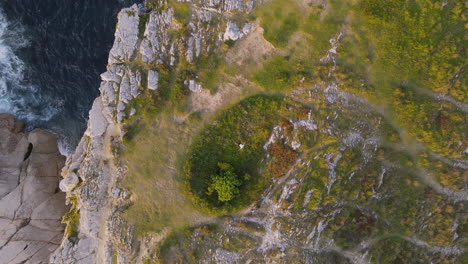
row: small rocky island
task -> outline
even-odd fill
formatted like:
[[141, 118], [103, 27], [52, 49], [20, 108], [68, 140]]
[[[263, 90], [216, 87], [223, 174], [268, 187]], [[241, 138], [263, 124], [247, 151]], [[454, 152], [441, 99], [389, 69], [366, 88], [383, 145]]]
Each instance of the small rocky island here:
[[61, 222], [62, 217], [69, 209], [65, 204], [65, 194], [59, 190], [60, 173], [66, 158], [60, 154], [57, 145], [57, 139], [55, 135], [43, 129], [36, 129], [27, 133], [23, 131], [24, 124], [9, 114], [0, 114], [0, 263], [47, 263], [50, 255], [61, 243], [65, 227]]

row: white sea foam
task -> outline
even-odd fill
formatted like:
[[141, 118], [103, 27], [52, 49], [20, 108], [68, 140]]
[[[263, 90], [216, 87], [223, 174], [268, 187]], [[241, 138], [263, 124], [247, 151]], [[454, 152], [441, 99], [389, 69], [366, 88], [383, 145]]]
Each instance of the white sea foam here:
[[65, 156], [71, 155], [73, 152], [73, 148], [68, 141], [60, 137], [59, 136], [58, 144], [58, 148], [60, 153]]
[[64, 103], [54, 100], [49, 96], [42, 94], [40, 90], [36, 85], [25, 82], [25, 77], [26, 65], [14, 52], [28, 47], [30, 43], [26, 36], [24, 27], [17, 22], [13, 23], [9, 22], [3, 12], [0, 8], [0, 112], [4, 112], [14, 114], [17, 118], [25, 121], [29, 124], [49, 120], [57, 114]]

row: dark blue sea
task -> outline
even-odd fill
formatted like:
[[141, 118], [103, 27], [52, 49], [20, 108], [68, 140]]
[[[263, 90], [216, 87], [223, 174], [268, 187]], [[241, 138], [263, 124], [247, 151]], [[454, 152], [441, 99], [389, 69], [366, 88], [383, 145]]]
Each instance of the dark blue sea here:
[[99, 95], [100, 74], [105, 71], [108, 54], [113, 42], [118, 13], [120, 9], [142, 1], [132, 0], [0, 0], [0, 112], [12, 113], [19, 119], [25, 122], [28, 130], [38, 127], [48, 129], [59, 135], [61, 151], [68, 154], [75, 148], [85, 129], [89, 111], [93, 101]]

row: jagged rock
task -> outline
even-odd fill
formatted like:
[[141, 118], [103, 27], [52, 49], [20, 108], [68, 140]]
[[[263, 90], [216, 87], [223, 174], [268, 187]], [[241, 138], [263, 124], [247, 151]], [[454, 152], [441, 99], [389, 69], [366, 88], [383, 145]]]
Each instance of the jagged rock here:
[[126, 74], [123, 78], [121, 83], [120, 84], [119, 101], [126, 103], [128, 103], [132, 98], [130, 91], [131, 91], [130, 80], [128, 76]]
[[236, 10], [240, 12], [244, 12], [244, 0], [204, 0], [204, 2], [208, 5], [212, 7], [215, 7], [220, 6], [221, 8], [220, 12], [221, 11], [231, 11]]
[[193, 62], [194, 57], [193, 50], [194, 42], [194, 38], [192, 37], [190, 37], [187, 44], [187, 52], [186, 57], [188, 62]]
[[152, 49], [151, 46], [150, 41], [146, 39], [144, 39], [141, 44], [140, 49], [140, 53], [142, 56], [142, 61], [146, 63], [151, 63], [156, 59]]
[[157, 90], [159, 81], [159, 76], [158, 72], [156, 72], [151, 70], [149, 71], [148, 72], [148, 89], [153, 90]]
[[107, 127], [107, 122], [103, 114], [103, 107], [102, 102], [100, 98], [99, 98], [94, 101], [94, 102], [93, 106], [90, 112], [89, 125], [88, 124], [89, 130], [89, 136], [93, 137], [97, 137], [103, 135]]
[[247, 11], [249, 13], [251, 13], [253, 9], [254, 5], [254, 1], [250, 0], [246, 3]]
[[190, 91], [195, 92], [200, 92], [201, 90], [201, 85], [197, 83], [197, 82], [193, 80], [188, 80], [190, 81], [185, 81], [185, 83], [188, 87]]
[[[174, 23], [173, 10], [169, 8], [151, 10], [142, 39], [138, 39], [139, 26], [138, 9], [136, 5], [121, 11], [118, 17], [118, 25], [115, 35], [115, 41], [109, 56], [107, 71], [101, 75], [101, 96], [96, 99], [91, 110], [87, 129], [77, 148], [76, 153], [69, 157], [63, 170], [64, 176], [60, 186], [67, 191], [67, 196], [76, 199], [76, 208], [79, 212], [79, 224], [76, 228], [77, 235], [72, 239], [64, 238], [60, 247], [51, 257], [51, 263], [111, 263], [115, 255], [120, 264], [133, 262], [139, 250], [132, 245], [134, 228], [125, 226], [115, 214], [119, 203], [130, 202], [130, 193], [116, 187], [117, 179], [123, 176], [125, 170], [117, 166], [112, 148], [114, 142], [120, 143], [123, 133], [120, 128], [125, 116], [128, 103], [139, 94], [139, 88], [143, 82], [149, 90], [157, 90], [159, 86], [160, 73], [153, 68], [157, 63], [162, 66], [173, 65], [186, 58], [190, 61], [222, 43], [218, 36], [221, 29], [219, 22], [212, 26], [212, 19], [225, 11], [237, 10], [242, 11], [248, 9], [243, 0], [205, 0], [191, 4], [192, 8], [189, 25], [185, 25], [188, 30], [188, 34], [180, 38], [174, 36], [174, 30], [181, 30], [181, 21]], [[200, 95], [201, 86], [196, 80], [187, 80], [185, 84], [188, 89]], [[149, 68], [146, 76], [131, 63], [134, 59], [147, 64]], [[244, 36], [249, 29], [249, 25], [241, 29], [236, 25], [239, 32], [237, 38]], [[135, 109], [131, 108], [130, 115], [135, 114]], [[141, 81], [141, 74], [148, 79]]]
[[64, 163], [64, 158], [58, 151], [56, 136], [45, 130], [36, 129], [29, 133], [22, 133], [20, 128], [24, 127], [21, 122], [16, 122], [12, 115], [0, 114], [0, 259], [0, 263], [47, 263], [50, 255], [59, 245], [64, 231], [64, 226], [61, 222], [62, 217], [68, 209], [65, 204], [65, 194], [57, 191], [60, 171]]
[[234, 48], [229, 50], [226, 59], [228, 63], [236, 63], [237, 65], [241, 65], [245, 63], [252, 62], [259, 65], [267, 58], [272, 54], [275, 48], [271, 43], [264, 39], [263, 34], [263, 29], [259, 26], [255, 24], [245, 24], [249, 25], [249, 29], [250, 33], [239, 41]]
[[139, 7], [135, 4], [130, 8], [123, 9], [119, 14], [118, 19], [119, 21], [115, 35], [115, 41], [113, 46], [110, 52], [109, 60], [109, 64], [117, 63], [123, 61], [128, 61], [134, 53], [138, 39], [139, 11]]
[[122, 77], [113, 72], [109, 71], [107, 71], [100, 75], [102, 80], [107, 82], [111, 82], [120, 83]]
[[139, 88], [141, 84], [141, 75], [139, 71], [134, 71], [136, 72], [130, 71], [130, 93], [133, 99], [139, 95]]
[[[101, 249], [100, 245], [107, 243], [107, 239], [104, 235], [106, 231], [106, 222], [111, 212], [109, 208], [110, 202], [111, 188], [115, 173], [113, 163], [108, 161], [111, 157], [110, 138], [120, 135], [120, 131], [115, 120], [110, 112], [111, 107], [106, 104], [104, 98], [98, 96], [93, 105], [88, 123], [88, 128], [77, 148], [77, 152], [68, 159], [64, 169], [64, 178], [61, 183], [61, 188], [78, 199], [79, 221], [78, 236], [74, 238], [74, 243], [69, 239], [64, 239], [61, 246], [51, 257], [51, 263], [105, 263], [105, 247]], [[77, 178], [77, 173], [82, 181]], [[120, 100], [118, 104], [124, 104]]]
[[243, 26], [242, 31], [239, 27], [235, 22], [229, 21], [228, 22], [226, 26], [226, 30], [223, 36], [223, 40], [225, 41], [230, 40], [237, 40], [241, 38], [250, 32], [251, 26], [248, 22]]
[[73, 190], [78, 184], [79, 182], [78, 176], [74, 173], [69, 173], [66, 178], [65, 178], [61, 181], [59, 186], [62, 191], [65, 192], [69, 192]]
[[231, 40], [235, 40], [239, 39], [242, 35], [242, 34], [238, 26], [235, 22], [228, 21], [227, 25], [226, 26], [226, 30], [223, 36], [224, 41]]
[[167, 56], [167, 50], [171, 48], [168, 46], [172, 43], [169, 42], [168, 30], [172, 25], [172, 17], [173, 11], [169, 8], [161, 12], [152, 12], [146, 25], [144, 36], [145, 37], [142, 41], [140, 48], [140, 53], [144, 62], [152, 62], [156, 59], [161, 60], [162, 63]]

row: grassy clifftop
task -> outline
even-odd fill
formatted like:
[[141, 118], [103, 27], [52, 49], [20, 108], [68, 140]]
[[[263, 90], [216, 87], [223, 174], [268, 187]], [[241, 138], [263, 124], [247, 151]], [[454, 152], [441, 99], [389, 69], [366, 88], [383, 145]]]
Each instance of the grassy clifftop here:
[[[160, 72], [159, 87], [156, 91], [146, 90], [130, 104], [138, 111], [125, 122], [127, 135], [121, 158], [129, 169], [121, 184], [133, 194], [133, 204], [122, 214], [128, 223], [135, 226], [138, 235], [161, 234], [166, 238], [153, 249], [155, 263], [246, 261], [293, 263], [357, 263], [461, 263], [466, 250], [466, 238], [462, 236], [468, 225], [466, 217], [467, 121], [466, 36], [466, 7], [459, 1], [398, 0], [316, 1], [271, 0], [257, 7], [250, 13], [230, 10], [217, 13], [208, 28], [214, 44], [189, 63], [184, 50], [173, 65], [149, 65]], [[168, 3], [174, 10], [178, 28], [171, 33], [175, 36], [187, 36], [187, 29], [199, 7], [186, 3]], [[248, 22], [252, 31], [236, 40], [221, 40], [228, 21], [235, 21], [240, 29]], [[187, 80], [194, 80], [201, 85], [200, 91], [189, 91]]]

